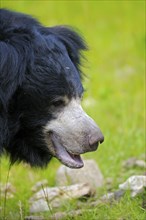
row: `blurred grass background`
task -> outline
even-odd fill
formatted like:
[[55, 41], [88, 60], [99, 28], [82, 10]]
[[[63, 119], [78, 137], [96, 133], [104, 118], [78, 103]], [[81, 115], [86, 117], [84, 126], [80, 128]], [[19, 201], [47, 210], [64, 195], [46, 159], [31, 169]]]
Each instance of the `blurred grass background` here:
[[[131, 175], [144, 173], [144, 171], [135, 169], [123, 171], [122, 166], [122, 162], [130, 157], [142, 158], [144, 153], [145, 145], [145, 1], [141, 0], [98, 1], [74, 1], [26, 0], [0, 0], [1, 7], [25, 13], [30, 14], [39, 19], [42, 24], [46, 26], [50, 26], [64, 24], [70, 25], [78, 29], [85, 39], [90, 49], [89, 51], [84, 54], [87, 60], [84, 64], [83, 70], [87, 76], [84, 80], [84, 86], [86, 90], [83, 102], [83, 106], [89, 115], [94, 118], [101, 128], [105, 137], [105, 141], [96, 153], [88, 153], [84, 158], [94, 158], [97, 162], [105, 178], [109, 177], [113, 177], [113, 188], [117, 188], [119, 183]], [[9, 180], [16, 188], [16, 193], [14, 198], [7, 200], [6, 216], [8, 220], [20, 219], [20, 215], [18, 202], [21, 201], [23, 209], [23, 215], [29, 215], [28, 200], [31, 194], [31, 187], [39, 180], [47, 178], [50, 186], [55, 185], [55, 173], [60, 164], [56, 159], [53, 159], [46, 170], [34, 170], [25, 165], [16, 165], [11, 168]], [[111, 207], [107, 205], [98, 208], [94, 208], [92, 213], [86, 213], [81, 219], [117, 220], [120, 219], [140, 220], [144, 219], [144, 211], [141, 207], [142, 200], [139, 198], [132, 200], [126, 195], [122, 200]], [[5, 183], [9, 165], [8, 160], [4, 157], [1, 161], [1, 182]], [[73, 209], [71, 203], [67, 209]], [[3, 200], [1, 205], [3, 207]]]

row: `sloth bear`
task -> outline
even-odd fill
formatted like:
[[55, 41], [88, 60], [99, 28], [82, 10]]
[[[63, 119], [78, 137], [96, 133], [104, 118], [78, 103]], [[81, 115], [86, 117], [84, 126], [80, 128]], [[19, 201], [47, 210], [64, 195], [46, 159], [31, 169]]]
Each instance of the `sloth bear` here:
[[95, 123], [83, 110], [81, 106], [81, 101], [84, 90], [81, 82], [82, 74], [80, 68], [80, 63], [81, 51], [87, 48], [83, 40], [72, 28], [64, 26], [46, 27], [42, 26], [37, 20], [27, 15], [10, 11], [2, 8], [0, 11], [0, 155], [5, 152], [9, 155], [11, 163], [20, 162], [22, 161], [28, 163], [32, 166], [37, 166], [41, 167], [46, 166], [52, 157], [56, 157], [60, 161], [67, 166], [73, 168], [81, 168], [83, 164], [80, 154], [91, 151], [95, 151], [99, 144], [103, 142], [104, 138], [99, 128]]

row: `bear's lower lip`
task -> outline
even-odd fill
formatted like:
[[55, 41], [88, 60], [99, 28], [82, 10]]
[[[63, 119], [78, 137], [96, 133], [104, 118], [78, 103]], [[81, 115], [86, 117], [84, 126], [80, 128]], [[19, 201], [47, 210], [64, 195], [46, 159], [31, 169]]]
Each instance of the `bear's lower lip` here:
[[84, 166], [83, 162], [80, 155], [74, 154], [69, 152], [62, 146], [57, 138], [53, 133], [52, 136], [52, 142], [54, 146], [55, 154], [54, 156], [59, 160], [65, 165], [71, 168], [80, 168]]

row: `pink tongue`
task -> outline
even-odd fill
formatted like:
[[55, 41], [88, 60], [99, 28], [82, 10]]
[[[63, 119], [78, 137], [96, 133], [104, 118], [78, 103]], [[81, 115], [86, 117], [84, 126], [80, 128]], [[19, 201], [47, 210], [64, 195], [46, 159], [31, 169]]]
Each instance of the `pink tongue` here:
[[59, 142], [57, 138], [56, 139], [55, 135], [52, 135], [52, 142], [53, 142], [56, 154], [55, 157], [59, 159], [63, 164], [71, 168], [80, 168], [84, 166], [83, 162], [80, 156], [81, 155], [75, 155], [68, 152], [66, 150]]

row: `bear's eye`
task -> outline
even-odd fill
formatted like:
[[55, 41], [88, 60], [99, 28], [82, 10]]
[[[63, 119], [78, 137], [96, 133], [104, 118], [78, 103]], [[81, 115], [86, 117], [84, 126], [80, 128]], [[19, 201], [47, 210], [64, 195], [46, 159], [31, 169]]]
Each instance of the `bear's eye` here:
[[65, 104], [64, 100], [60, 100], [62, 99], [58, 100], [54, 100], [52, 103], [52, 106], [57, 107], [63, 107]]

